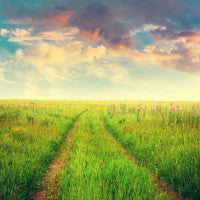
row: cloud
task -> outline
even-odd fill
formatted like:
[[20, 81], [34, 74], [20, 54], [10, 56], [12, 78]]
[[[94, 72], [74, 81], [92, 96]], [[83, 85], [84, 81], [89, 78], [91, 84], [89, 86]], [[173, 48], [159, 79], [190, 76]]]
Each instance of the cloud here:
[[100, 30], [101, 29], [97, 28], [92, 32], [90, 31], [82, 30], [81, 33], [82, 37], [88, 41], [102, 41], [103, 39], [103, 38], [100, 34]]
[[12, 31], [12, 34], [16, 37], [20, 37], [18, 38], [23, 37], [21, 38], [26, 37], [30, 37], [30, 31], [23, 29], [21, 29], [17, 28], [16, 30]]
[[23, 51], [23, 57], [20, 62], [24, 62], [26, 65], [30, 65], [39, 72], [48, 80], [50, 81], [55, 80], [59, 80], [71, 78], [71, 74], [68, 74], [68, 69], [72, 67], [72, 64], [74, 64], [74, 61], [70, 59], [73, 58], [74, 60], [74, 52], [73, 50], [69, 51], [65, 50], [65, 48], [61, 46], [57, 46], [52, 44], [44, 43], [46, 42], [42, 42], [36, 44], [25, 51]]
[[0, 29], [0, 36], [6, 36], [10, 31], [7, 29]]
[[74, 16], [75, 13], [72, 11], [68, 11], [56, 10], [52, 12], [49, 12], [51, 11], [45, 13], [43, 20], [43, 22], [45, 25], [52, 26], [55, 28], [56, 27], [66, 27], [68, 24], [71, 17]]
[[96, 63], [95, 65], [90, 63], [86, 65], [85, 66], [85, 70], [86, 68], [84, 75], [86, 77], [96, 77], [103, 80], [107, 80], [118, 83], [122, 84], [126, 84], [130, 78], [129, 75], [128, 70], [121, 65], [117, 64], [118, 63], [113, 63], [113, 64], [108, 61], [105, 61], [105, 63]]
[[94, 47], [89, 46], [85, 49], [84, 49], [83, 53], [85, 57], [86, 60], [89, 61], [94, 61], [94, 59], [100, 59], [100, 58], [105, 56], [106, 54], [106, 50], [105, 46], [101, 45], [96, 48], [92, 48]]
[[117, 17], [117, 13], [113, 13], [111, 8], [107, 5], [100, 2], [91, 2], [86, 5], [83, 9], [78, 10], [77, 14], [70, 20], [70, 24], [79, 28], [83, 34], [84, 37], [88, 32], [88, 36], [89, 35], [94, 37], [89, 37], [92, 39], [97, 40], [96, 39], [100, 40], [100, 39], [108, 44], [108, 45], [113, 46], [129, 46], [131, 45], [131, 41], [129, 33], [129, 28], [122, 22], [118, 21]]
[[[105, 56], [105, 52], [101, 45], [106, 48], [106, 54], [109, 51], [117, 51], [126, 58], [130, 58], [137, 62], [151, 62], [166, 68], [174, 69], [190, 73], [195, 73], [199, 74], [200, 70], [199, 63], [199, 38], [200, 4], [193, 2], [174, 0], [163, 1], [159, 0], [139, 0], [128, 0], [108, 1], [104, 0], [98, 1], [89, 0], [83, 1], [79, 0], [69, 1], [49, 1], [49, 4], [44, 4], [36, 0], [33, 7], [31, 2], [27, 9], [21, 0], [17, 5], [8, 0], [7, 6], [3, 12], [7, 19], [7, 23], [13, 23], [16, 25], [23, 24], [30, 28], [20, 28], [10, 31], [12, 32], [1, 31], [0, 34], [9, 37], [9, 41], [25, 45], [26, 46], [36, 45], [36, 47], [30, 48], [26, 51], [34, 52], [39, 51], [41, 55], [31, 55], [31, 53], [25, 53], [26, 57], [28, 56], [30, 63], [38, 66], [45, 65], [51, 66], [49, 70], [53, 76], [52, 66], [55, 65], [55, 69], [60, 69], [59, 64], [64, 64], [68, 69], [82, 65], [88, 62], [94, 62], [95, 59], [100, 59]], [[80, 41], [85, 48], [81, 47], [77, 52], [67, 50], [65, 42], [72, 44], [76, 40]], [[36, 42], [41, 42], [43, 45], [49, 43], [47, 48], [51, 49], [45, 53], [37, 49], [40, 45]], [[72, 53], [78, 55], [79, 61], [71, 61], [68, 56]], [[145, 38], [144, 33], [152, 40], [150, 42]], [[81, 51], [85, 56], [76, 53]], [[54, 76], [59, 77], [58, 72]], [[62, 46], [57, 43], [63, 42]], [[142, 36], [138, 39], [139, 33]], [[57, 51], [59, 55], [55, 56]], [[73, 59], [77, 60], [73, 55]]]
[[175, 59], [169, 59], [161, 62], [161, 65], [170, 68], [178, 69], [178, 70], [186, 72], [193, 74], [197, 74], [200, 75], [200, 32], [198, 31], [186, 31], [188, 32], [184, 32], [174, 35], [170, 40], [167, 38], [161, 38], [157, 45], [156, 44], [155, 48], [162, 48], [164, 54], [167, 54], [167, 52], [170, 52], [170, 54], [179, 56]]
[[16, 59], [22, 59], [23, 57], [23, 50], [21, 49], [17, 49], [16, 54], [15, 52], [16, 56]]
[[52, 44], [45, 42], [39, 42], [29, 48], [25, 50], [19, 49], [16, 52], [16, 57], [21, 60], [19, 61], [27, 66], [31, 66], [47, 80], [51, 82], [59, 80], [72, 80], [78, 78], [97, 77], [95, 78], [110, 80], [110, 81], [119, 82], [123, 80], [127, 77], [128, 73], [126, 68], [117, 64], [112, 64], [113, 62], [112, 58], [107, 55], [107, 48], [102, 45], [96, 47], [92, 47], [84, 44], [80, 41], [69, 41], [64, 44]]
[[7, 37], [9, 42], [13, 42], [27, 46], [28, 45], [32, 45], [36, 42], [49, 41], [60, 41], [69, 40], [73, 38], [73, 36], [77, 35], [79, 32], [79, 30], [77, 28], [73, 27], [70, 27], [62, 29], [61, 30], [45, 31], [38, 32], [34, 34], [32, 30], [30, 29], [20, 29], [18, 28], [11, 31], [10, 30], [10, 34]]
[[167, 28], [165, 26], [161, 26], [153, 24], [145, 24], [143, 27], [143, 31], [151, 32], [154, 31], [165, 31]]

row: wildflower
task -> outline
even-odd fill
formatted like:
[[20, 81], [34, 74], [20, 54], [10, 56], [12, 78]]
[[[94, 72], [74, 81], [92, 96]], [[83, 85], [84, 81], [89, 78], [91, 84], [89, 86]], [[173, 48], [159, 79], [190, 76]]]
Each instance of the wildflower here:
[[26, 129], [20, 126], [14, 126], [13, 128], [13, 132], [18, 133], [23, 133], [25, 130]]
[[176, 112], [176, 108], [174, 107], [172, 107], [172, 111], [175, 112]]

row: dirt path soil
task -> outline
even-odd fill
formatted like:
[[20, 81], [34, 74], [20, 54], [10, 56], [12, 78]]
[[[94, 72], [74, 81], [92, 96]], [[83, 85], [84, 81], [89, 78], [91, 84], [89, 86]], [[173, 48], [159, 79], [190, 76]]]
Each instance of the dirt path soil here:
[[50, 166], [43, 180], [42, 187], [42, 189], [36, 193], [33, 199], [36, 200], [40, 200], [51, 199], [56, 200], [58, 195], [58, 189], [59, 189], [62, 176], [62, 174], [68, 163], [70, 159], [70, 152], [72, 144], [72, 139], [73, 141], [74, 134], [79, 117], [75, 122], [71, 130], [68, 134], [66, 140], [62, 146], [57, 156], [53, 162]]

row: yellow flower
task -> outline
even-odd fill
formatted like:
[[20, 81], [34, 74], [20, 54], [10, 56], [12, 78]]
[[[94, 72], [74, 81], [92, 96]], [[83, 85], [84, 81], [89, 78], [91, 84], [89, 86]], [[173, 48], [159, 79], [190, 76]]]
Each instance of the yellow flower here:
[[13, 132], [18, 133], [23, 133], [25, 130], [26, 129], [20, 126], [14, 126], [13, 128]]

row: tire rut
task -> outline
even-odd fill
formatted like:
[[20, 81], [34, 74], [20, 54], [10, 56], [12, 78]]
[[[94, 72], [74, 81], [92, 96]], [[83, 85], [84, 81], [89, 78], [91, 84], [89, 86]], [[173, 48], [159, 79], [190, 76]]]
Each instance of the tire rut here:
[[67, 135], [66, 139], [64, 143], [61, 147], [56, 158], [54, 160], [50, 166], [46, 174], [43, 179], [42, 184], [42, 189], [37, 192], [36, 193], [33, 198], [33, 200], [39, 200], [52, 199], [56, 200], [57, 198], [58, 191], [60, 187], [60, 181], [62, 174], [63, 171], [68, 164], [68, 163], [70, 159], [70, 153], [72, 145], [72, 141], [74, 136], [74, 132], [76, 128], [76, 126], [79, 120], [80, 116], [75, 120], [75, 121], [70, 131]]
[[[156, 185], [159, 189], [159, 190], [166, 194], [170, 197], [174, 199], [175, 200], [184, 200], [184, 199], [180, 193], [173, 190], [170, 185], [169, 185], [159, 178], [158, 177], [157, 175], [148, 170], [151, 178], [155, 186]], [[127, 158], [130, 161], [135, 163], [136, 165], [144, 167], [140, 164], [139, 163], [134, 157], [129, 154], [128, 149], [123, 146], [113, 135], [108, 129], [105, 122], [104, 118], [102, 116], [102, 119], [105, 129], [110, 136], [117, 142], [121, 150]]]

